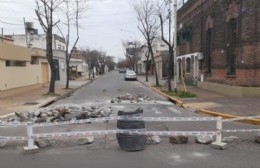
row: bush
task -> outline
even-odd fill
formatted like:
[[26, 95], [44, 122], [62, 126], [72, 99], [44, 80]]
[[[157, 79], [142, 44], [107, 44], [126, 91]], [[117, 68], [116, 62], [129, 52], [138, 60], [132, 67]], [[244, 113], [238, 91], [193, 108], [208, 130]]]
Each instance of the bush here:
[[174, 96], [182, 98], [193, 98], [197, 97], [196, 94], [189, 92], [185, 92], [183, 91], [175, 93], [174, 91], [170, 91], [162, 90], [162, 92], [170, 96]]

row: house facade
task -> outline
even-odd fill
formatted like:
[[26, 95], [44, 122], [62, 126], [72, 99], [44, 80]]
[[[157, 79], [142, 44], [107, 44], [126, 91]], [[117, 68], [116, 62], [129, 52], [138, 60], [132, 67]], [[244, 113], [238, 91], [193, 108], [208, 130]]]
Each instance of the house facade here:
[[[10, 35], [10, 38], [14, 39], [13, 40], [13, 44], [17, 45], [34, 49], [46, 50], [46, 35], [44, 34], [38, 34], [38, 30], [33, 28], [33, 23], [27, 21], [26, 26], [26, 34], [18, 35]], [[55, 67], [57, 68], [56, 75], [56, 80], [62, 82], [66, 82], [66, 58], [65, 47], [66, 49], [65, 39], [55, 34], [54, 34], [52, 38], [53, 46], [53, 56]]]
[[44, 55], [38, 51], [29, 49], [29, 48], [18, 46], [8, 42], [4, 42], [0, 41], [0, 79], [1, 77], [0, 84], [0, 91], [2, 91], [16, 88], [42, 84], [48, 82], [49, 71], [46, 57], [42, 56]]
[[183, 73], [186, 80], [196, 83], [202, 80], [206, 82], [210, 85], [211, 83], [229, 86], [244, 87], [260, 87], [260, 57], [259, 53], [260, 49], [260, 0], [254, 0], [247, 1], [243, 0], [228, 0], [224, 1], [208, 0], [188, 0], [178, 11], [178, 43], [177, 54], [178, 76]]

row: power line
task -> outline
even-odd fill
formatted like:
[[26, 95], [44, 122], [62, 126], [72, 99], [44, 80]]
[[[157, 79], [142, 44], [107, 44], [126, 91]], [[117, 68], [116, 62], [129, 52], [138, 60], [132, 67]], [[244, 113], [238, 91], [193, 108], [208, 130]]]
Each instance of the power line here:
[[0, 22], [4, 24], [11, 25], [23, 25], [25, 24], [20, 24], [7, 22], [0, 19]]

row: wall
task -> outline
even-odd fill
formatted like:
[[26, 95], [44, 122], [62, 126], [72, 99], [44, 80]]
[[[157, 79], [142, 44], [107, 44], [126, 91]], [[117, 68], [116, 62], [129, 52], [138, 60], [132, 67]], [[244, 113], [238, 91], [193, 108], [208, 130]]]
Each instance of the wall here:
[[7, 67], [5, 66], [5, 62], [4, 60], [0, 60], [0, 75], [1, 79], [0, 84], [0, 90], [6, 90], [21, 87], [33, 85], [42, 83], [41, 70], [39, 65], [31, 65], [30, 62], [26, 62], [26, 67]]
[[[233, 0], [226, 1], [206, 0], [189, 0], [178, 12], [178, 25], [184, 26], [179, 31], [179, 36], [185, 29], [191, 31], [191, 40], [178, 45], [178, 54], [179, 56], [191, 53], [200, 52], [204, 53], [204, 57], [200, 64], [200, 73], [207, 74], [208, 63], [210, 59], [209, 55], [211, 55], [211, 73], [205, 76], [205, 81], [235, 86], [256, 87], [260, 86], [259, 74], [260, 70], [260, 59], [259, 55], [260, 49], [260, 13], [259, 9], [260, 5], [260, 0], [241, 1]], [[236, 18], [237, 34], [237, 39], [233, 50], [232, 53], [236, 55], [235, 62], [236, 71], [235, 75], [228, 74], [228, 59], [230, 56], [229, 35], [227, 25], [230, 20]], [[210, 54], [206, 53], [207, 40], [206, 33], [208, 29], [212, 29], [212, 41]]]

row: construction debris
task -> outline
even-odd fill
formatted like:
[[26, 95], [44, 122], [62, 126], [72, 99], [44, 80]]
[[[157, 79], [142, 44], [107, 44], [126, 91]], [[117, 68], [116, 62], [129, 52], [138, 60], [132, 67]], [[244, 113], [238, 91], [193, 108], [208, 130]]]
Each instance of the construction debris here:
[[169, 138], [169, 142], [173, 144], [181, 144], [188, 143], [188, 137], [184, 136], [173, 136]]
[[255, 141], [256, 143], [260, 143], [260, 133], [258, 133], [255, 137]]
[[234, 143], [239, 141], [240, 140], [239, 137], [234, 136], [230, 136], [228, 137], [224, 137], [222, 138], [222, 142], [229, 143]]
[[160, 144], [161, 140], [162, 139], [158, 136], [147, 136], [146, 139], [146, 143], [147, 145], [151, 145]]
[[128, 93], [124, 95], [122, 95], [115, 97], [112, 98], [111, 103], [120, 103], [124, 101], [132, 103], [143, 103], [148, 102], [153, 100], [147, 96], [143, 95], [139, 94], [141, 95], [132, 95]]
[[195, 141], [200, 144], [211, 144], [213, 141], [213, 136], [207, 135], [200, 135], [195, 137]]
[[[7, 141], [3, 139], [0, 139], [0, 148], [3, 148], [7, 143]], [[0, 136], [0, 138], [1, 138], [1, 137]]]
[[33, 111], [21, 113], [15, 112], [15, 116], [8, 119], [7, 121], [10, 122], [16, 121], [17, 122], [27, 122], [42, 123], [47, 122], [49, 123], [54, 122], [58, 122], [74, 120], [79, 120], [91, 118], [95, 118], [108, 117], [112, 112], [112, 111], [111, 107], [101, 106], [89, 106], [69, 105], [65, 105], [61, 106], [54, 106], [43, 108], [33, 110]]
[[92, 144], [94, 141], [94, 137], [93, 136], [89, 136], [87, 137], [78, 139], [78, 143], [79, 145], [83, 145]]

